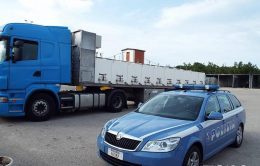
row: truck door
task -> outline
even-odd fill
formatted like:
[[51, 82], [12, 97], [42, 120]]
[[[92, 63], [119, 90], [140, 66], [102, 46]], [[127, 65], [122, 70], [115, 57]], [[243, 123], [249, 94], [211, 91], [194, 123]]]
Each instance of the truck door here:
[[40, 82], [41, 78], [41, 71], [39, 51], [39, 42], [36, 40], [26, 39], [22, 38], [14, 37], [11, 41], [13, 47], [12, 52], [12, 59], [10, 63], [10, 77], [8, 83], [8, 88], [11, 89], [24, 89], [30, 85], [31, 84], [35, 83]]
[[[205, 120], [202, 124], [202, 125], [204, 129], [205, 139], [205, 154], [209, 155], [210, 156], [223, 147], [223, 143], [222, 145], [223, 139], [223, 135], [221, 134], [221, 130], [223, 126], [223, 120], [207, 120], [207, 118], [205, 118]], [[211, 96], [208, 100], [205, 109], [205, 117], [206, 117], [212, 112], [221, 112], [221, 108], [218, 101], [216, 96]]]

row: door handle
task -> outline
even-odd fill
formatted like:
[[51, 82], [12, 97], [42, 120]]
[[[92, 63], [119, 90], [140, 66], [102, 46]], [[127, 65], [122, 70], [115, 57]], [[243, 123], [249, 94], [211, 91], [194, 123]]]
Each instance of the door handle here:
[[41, 77], [41, 71], [35, 71], [33, 75], [33, 77]]

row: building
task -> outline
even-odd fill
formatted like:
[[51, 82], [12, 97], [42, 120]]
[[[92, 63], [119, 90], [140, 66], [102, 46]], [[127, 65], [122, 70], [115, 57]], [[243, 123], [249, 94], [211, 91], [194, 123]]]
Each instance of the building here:
[[123, 61], [126, 61], [131, 62], [144, 64], [144, 56], [145, 50], [136, 49], [130, 48], [125, 48], [127, 49], [123, 49], [122, 52], [123, 57]]

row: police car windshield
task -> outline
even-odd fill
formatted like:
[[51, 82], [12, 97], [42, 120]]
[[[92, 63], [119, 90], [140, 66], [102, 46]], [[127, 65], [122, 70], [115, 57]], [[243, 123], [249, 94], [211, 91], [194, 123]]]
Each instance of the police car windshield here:
[[146, 114], [165, 117], [169, 118], [185, 120], [189, 120], [193, 121], [196, 120], [200, 111], [204, 98], [200, 97], [183, 95], [178, 95], [160, 94], [162, 95], [158, 95], [150, 100], [138, 109], [136, 112]]

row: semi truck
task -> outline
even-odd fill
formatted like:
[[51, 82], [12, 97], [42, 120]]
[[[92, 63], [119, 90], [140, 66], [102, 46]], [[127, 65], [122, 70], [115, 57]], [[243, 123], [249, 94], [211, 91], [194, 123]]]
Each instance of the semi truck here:
[[166, 66], [144, 64], [142, 56], [142, 62], [130, 60], [129, 53], [121, 60], [110, 59], [97, 56], [97, 51], [101, 46], [101, 36], [91, 32], [80, 30], [74, 32], [70, 31], [68, 27], [56, 26], [47, 26], [25, 23], [9, 23], [1, 27], [0, 32], [0, 116], [5, 117], [24, 116], [33, 121], [41, 121], [48, 120], [53, 114], [64, 111], [91, 110], [95, 108], [106, 108], [106, 110], [113, 112], [118, 112], [127, 106], [127, 101], [131, 100], [136, 103], [143, 102], [152, 96], [162, 91], [173, 88], [173, 84], [180, 83], [204, 84], [206, 74], [197, 72], [182, 70]]

